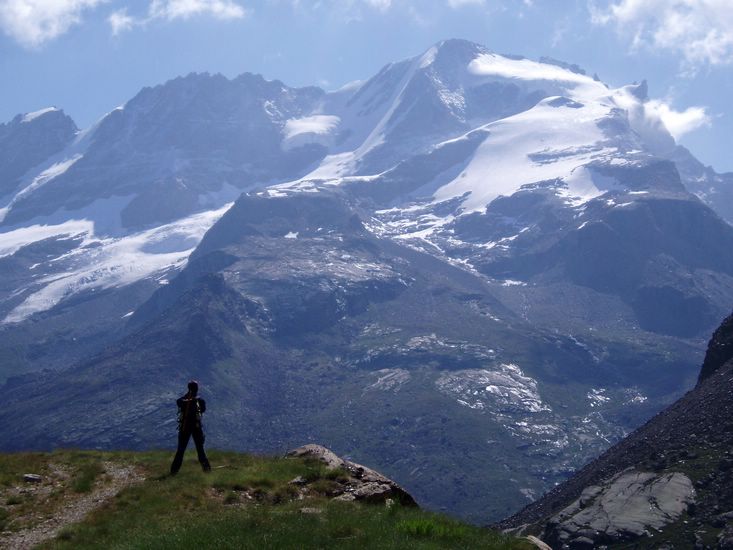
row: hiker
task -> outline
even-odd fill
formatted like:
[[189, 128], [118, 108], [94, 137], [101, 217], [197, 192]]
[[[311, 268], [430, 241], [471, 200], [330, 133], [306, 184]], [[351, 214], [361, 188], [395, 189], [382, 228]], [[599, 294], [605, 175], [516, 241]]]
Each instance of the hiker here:
[[179, 429], [178, 434], [178, 448], [171, 467], [171, 475], [175, 475], [180, 469], [185, 451], [191, 436], [193, 437], [200, 463], [204, 472], [209, 472], [211, 468], [204, 449], [205, 436], [202, 427], [201, 418], [206, 409], [206, 402], [198, 396], [198, 383], [193, 380], [188, 383], [188, 393], [177, 400]]

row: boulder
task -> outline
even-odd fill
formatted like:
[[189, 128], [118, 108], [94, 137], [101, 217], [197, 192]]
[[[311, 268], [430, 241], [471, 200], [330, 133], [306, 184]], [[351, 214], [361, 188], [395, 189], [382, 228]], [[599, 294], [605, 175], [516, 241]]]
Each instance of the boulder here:
[[290, 451], [286, 453], [286, 457], [295, 458], [308, 458], [315, 459], [324, 463], [328, 468], [335, 469], [343, 467], [344, 461], [329, 449], [320, 445], [312, 444], [308, 444]]
[[323, 463], [330, 469], [341, 469], [344, 473], [343, 480], [339, 481], [340, 488], [334, 491], [334, 499], [344, 501], [358, 501], [372, 503], [386, 503], [391, 500], [406, 506], [417, 506], [415, 500], [408, 492], [393, 481], [380, 473], [367, 467], [341, 458], [328, 448], [314, 444], [309, 444], [290, 451], [284, 456], [291, 458], [315, 459]]
[[599, 544], [623, 540], [630, 540], [660, 529], [680, 517], [694, 501], [695, 493], [692, 482], [687, 476], [678, 472], [658, 473], [631, 471], [624, 471], [599, 486], [588, 486], [578, 499], [551, 519], [547, 527], [545, 539], [555, 547], [584, 548]]

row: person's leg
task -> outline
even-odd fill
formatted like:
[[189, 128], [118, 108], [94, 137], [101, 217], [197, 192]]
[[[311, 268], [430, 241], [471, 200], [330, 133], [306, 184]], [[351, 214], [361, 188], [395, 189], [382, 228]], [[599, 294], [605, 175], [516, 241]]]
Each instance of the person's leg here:
[[184, 455], [191, 433], [190, 431], [185, 429], [180, 429], [178, 436], [178, 448], [170, 469], [171, 474], [176, 474], [180, 470], [182, 463]]
[[204, 471], [207, 472], [211, 470], [209, 462], [205, 452], [204, 447], [205, 436], [202, 429], [198, 428], [193, 430], [193, 437], [196, 447], [199, 461]]

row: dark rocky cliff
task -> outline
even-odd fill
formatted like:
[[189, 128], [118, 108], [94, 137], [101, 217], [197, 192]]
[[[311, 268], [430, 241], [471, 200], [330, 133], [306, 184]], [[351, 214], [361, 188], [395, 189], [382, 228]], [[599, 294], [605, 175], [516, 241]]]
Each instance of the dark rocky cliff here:
[[709, 343], [705, 359], [703, 364], [698, 382], [698, 386], [702, 384], [724, 365], [733, 359], [733, 314], [724, 320], [722, 324], [715, 332]]

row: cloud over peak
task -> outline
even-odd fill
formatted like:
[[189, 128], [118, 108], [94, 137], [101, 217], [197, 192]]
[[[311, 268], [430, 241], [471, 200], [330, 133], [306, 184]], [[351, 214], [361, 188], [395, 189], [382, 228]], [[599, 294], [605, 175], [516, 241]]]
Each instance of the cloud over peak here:
[[729, 0], [621, 0], [613, 2], [605, 8], [600, 8], [595, 4], [590, 4], [593, 23], [604, 25], [610, 24], [629, 37], [633, 48], [646, 47], [660, 50], [676, 52], [682, 56], [686, 71], [693, 72], [702, 64], [719, 65], [733, 63], [733, 3]]
[[653, 118], [661, 120], [664, 125], [673, 137], [678, 140], [684, 135], [700, 128], [710, 126], [712, 121], [705, 108], [697, 106], [690, 107], [682, 111], [677, 111], [671, 107], [668, 103], [660, 100], [649, 100], [644, 106], [646, 115]]

